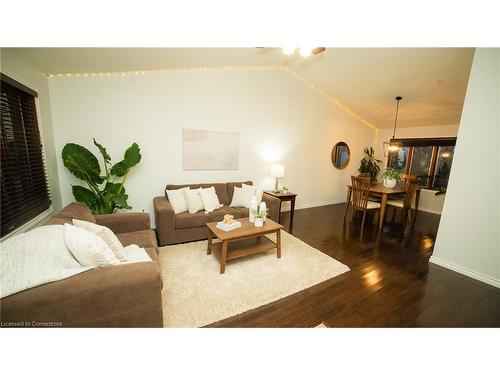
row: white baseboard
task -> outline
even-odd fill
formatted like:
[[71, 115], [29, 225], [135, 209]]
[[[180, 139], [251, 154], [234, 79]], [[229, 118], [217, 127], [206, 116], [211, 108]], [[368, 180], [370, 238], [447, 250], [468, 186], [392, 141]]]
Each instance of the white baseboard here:
[[493, 286], [500, 289], [500, 280], [478, 272], [469, 269], [465, 267], [459, 265], [434, 256], [431, 256], [429, 261], [434, 264], [438, 265], [456, 272], [460, 273], [464, 275]]
[[435, 214], [440, 215], [443, 213], [440, 210], [428, 209], [424, 207], [419, 207], [419, 211], [422, 211]]
[[[319, 202], [312, 203], [300, 204], [295, 206], [295, 210], [309, 208], [335, 204], [341, 203], [345, 203], [345, 199], [342, 200], [334, 200]], [[285, 212], [290, 210], [289, 206], [288, 208], [282, 210], [282, 212]]]

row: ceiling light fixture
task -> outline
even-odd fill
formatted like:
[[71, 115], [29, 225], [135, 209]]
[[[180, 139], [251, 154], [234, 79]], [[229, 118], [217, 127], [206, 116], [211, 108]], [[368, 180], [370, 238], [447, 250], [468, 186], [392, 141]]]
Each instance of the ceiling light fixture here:
[[299, 47], [299, 52], [300, 56], [306, 58], [312, 55], [312, 48], [307, 48], [301, 47], [300, 49]]
[[296, 47], [285, 47], [281, 49], [285, 55], [291, 56], [289, 55], [294, 55], [295, 53]]
[[389, 142], [385, 142], [383, 143], [384, 151], [384, 156], [389, 156], [390, 154], [397, 153], [401, 150], [402, 146], [401, 142], [396, 142], [395, 139], [395, 135], [397, 124], [398, 115], [399, 109], [399, 103], [402, 98], [400, 95], [395, 98], [396, 102], [396, 106], [395, 119], [393, 131], [393, 135], [390, 141]]

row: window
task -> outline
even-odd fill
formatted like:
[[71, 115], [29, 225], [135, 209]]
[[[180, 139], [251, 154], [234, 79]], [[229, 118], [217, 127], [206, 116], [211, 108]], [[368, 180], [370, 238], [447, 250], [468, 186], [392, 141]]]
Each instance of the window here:
[[3, 74], [0, 74], [0, 116], [1, 162], [0, 166], [1, 182], [1, 238], [49, 209], [51, 203], [48, 186], [37, 119], [35, 100], [37, 93]]
[[398, 154], [391, 154], [388, 159], [387, 167], [392, 168], [400, 173], [416, 175], [418, 179], [418, 185], [427, 189], [446, 190], [452, 163], [456, 138], [430, 138], [428, 139], [397, 139], [403, 146]]
[[417, 176], [419, 186], [427, 186], [430, 175], [431, 162], [433, 154], [433, 146], [419, 146], [413, 148], [413, 155], [411, 164], [410, 169], [410, 174]]
[[393, 169], [402, 174], [406, 173], [406, 167], [408, 159], [409, 153], [409, 147], [402, 147], [399, 152], [398, 154], [392, 155], [388, 162], [388, 167]]
[[437, 163], [434, 176], [433, 187], [441, 190], [446, 189], [448, 182], [449, 176], [451, 169], [451, 165], [453, 158], [454, 150], [454, 146], [440, 146], [438, 152], [438, 156]]

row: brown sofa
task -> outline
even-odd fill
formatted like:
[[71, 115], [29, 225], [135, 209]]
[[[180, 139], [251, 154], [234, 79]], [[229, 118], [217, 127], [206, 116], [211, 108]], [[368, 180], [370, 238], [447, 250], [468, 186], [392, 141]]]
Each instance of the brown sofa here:
[[[156, 229], [160, 245], [172, 244], [204, 239], [208, 238], [208, 230], [205, 224], [209, 222], [221, 221], [225, 214], [231, 214], [237, 219], [249, 216], [249, 209], [242, 207], [228, 207], [233, 197], [234, 187], [241, 187], [242, 183], [253, 185], [251, 181], [237, 182], [204, 184], [167, 185], [165, 190], [173, 190], [188, 187], [192, 189], [203, 188], [214, 186], [220, 202], [225, 206], [206, 215], [203, 211], [192, 214], [187, 212], [175, 214], [171, 204], [166, 196], [154, 197], [154, 205]], [[279, 217], [280, 200], [264, 193], [263, 200], [267, 206], [269, 214], [268, 217], [277, 222]]]
[[[161, 295], [162, 282], [158, 258], [157, 243], [155, 233], [150, 228], [150, 219], [148, 213], [124, 213], [94, 216], [86, 206], [80, 203], [71, 203], [49, 220], [45, 225], [70, 223], [73, 218], [92, 222], [109, 227], [117, 236], [124, 246], [134, 244], [144, 247], [153, 261], [93, 269], [60, 281], [42, 285], [1, 299], [1, 322], [48, 322], [61, 323], [65, 327], [163, 327]], [[43, 251], [42, 243], [39, 251]]]

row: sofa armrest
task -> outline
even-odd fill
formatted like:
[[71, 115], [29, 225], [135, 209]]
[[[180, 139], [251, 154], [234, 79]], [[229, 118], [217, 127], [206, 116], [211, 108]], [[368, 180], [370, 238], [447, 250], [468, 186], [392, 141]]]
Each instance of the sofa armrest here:
[[158, 263], [154, 261], [129, 264], [118, 265], [93, 269], [60, 281], [46, 284], [1, 299], [2, 307], [2, 321], [52, 322], [68, 327], [163, 327], [161, 292], [161, 276]]
[[122, 233], [126, 233], [150, 229], [150, 214], [143, 212], [132, 212], [128, 213], [118, 213], [114, 214], [94, 215], [97, 224], [105, 226], [112, 230], [115, 234]]
[[262, 197], [262, 201], [264, 201], [268, 210], [269, 215], [268, 216], [270, 219], [276, 222], [279, 222], [280, 209], [281, 205], [281, 201], [277, 198], [265, 193], [264, 193]]
[[155, 220], [157, 235], [159, 242], [161, 246], [175, 242], [174, 241], [175, 219], [175, 214], [174, 210], [172, 206], [165, 196], [158, 196], [153, 199], [154, 210], [155, 214]]

